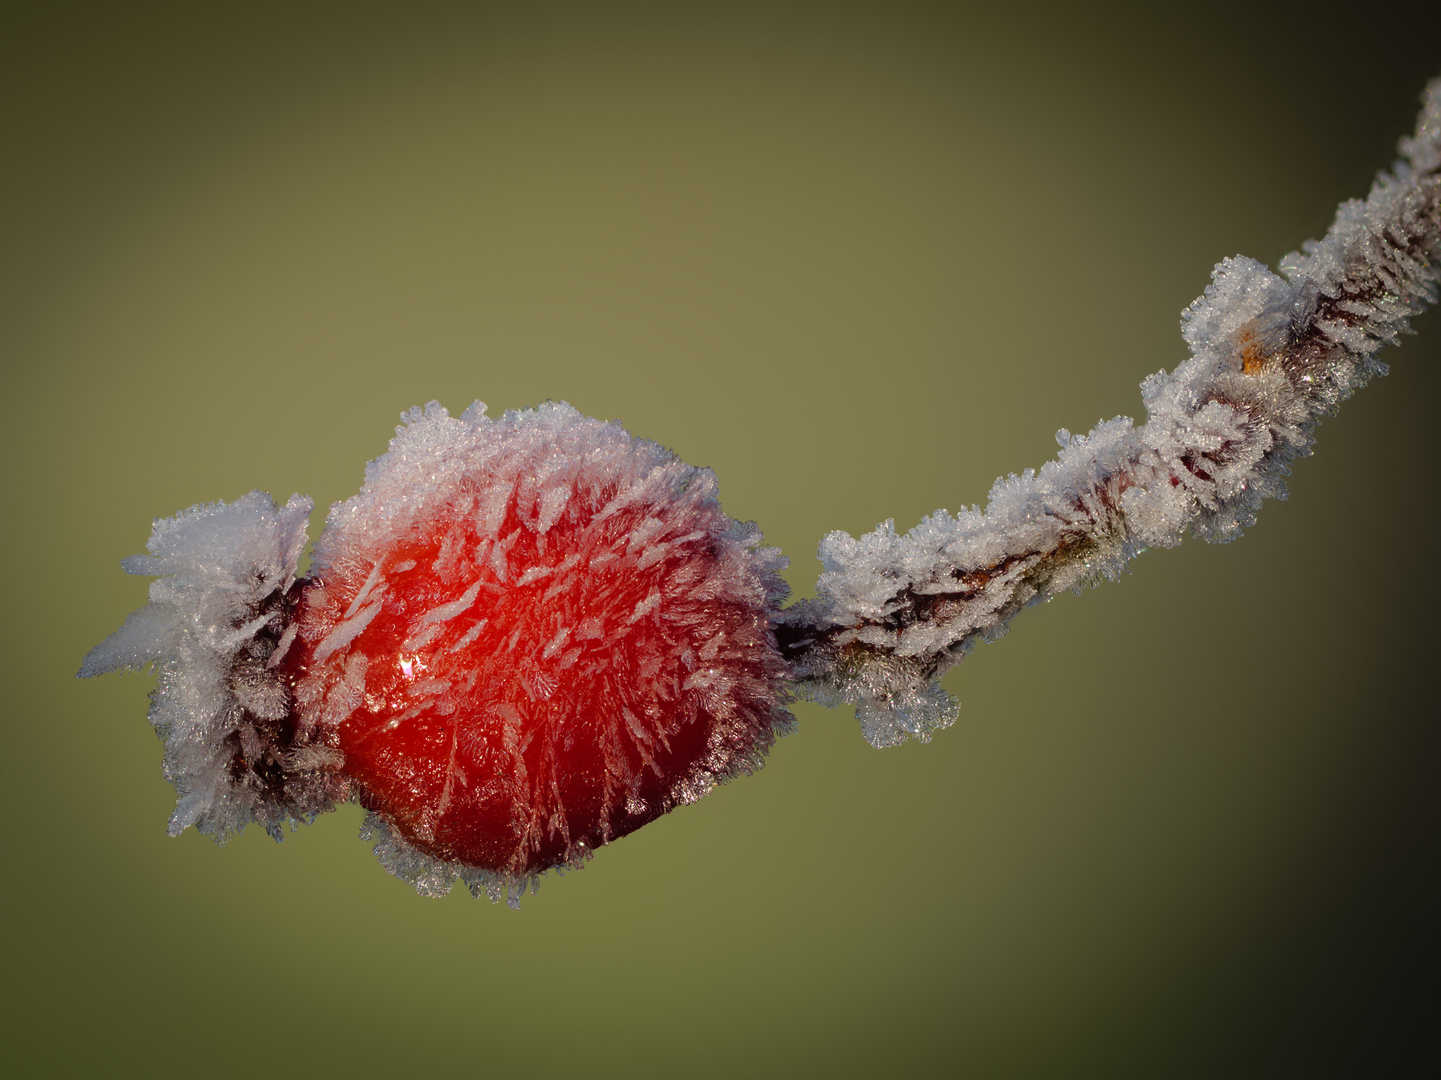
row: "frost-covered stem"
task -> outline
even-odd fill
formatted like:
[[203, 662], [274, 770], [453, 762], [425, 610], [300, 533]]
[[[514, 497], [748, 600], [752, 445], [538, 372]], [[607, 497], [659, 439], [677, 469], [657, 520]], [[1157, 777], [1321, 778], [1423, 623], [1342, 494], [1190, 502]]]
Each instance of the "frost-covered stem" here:
[[839, 531], [822, 540], [818, 599], [799, 603], [778, 616], [777, 641], [803, 693], [825, 704], [854, 703], [867, 738], [878, 746], [926, 737], [955, 720], [956, 706], [937, 681], [979, 641], [997, 638], [1020, 609], [1064, 591], [1113, 578], [1144, 548], [1176, 546], [1186, 531], [1212, 542], [1234, 540], [1251, 524], [1264, 497], [1283, 498], [1290, 461], [1309, 452], [1317, 422], [1385, 367], [1374, 355], [1409, 330], [1408, 319], [1436, 301], [1441, 247], [1441, 84], [1440, 78], [1427, 87], [1415, 137], [1402, 140], [1394, 172], [1379, 176], [1367, 199], [1345, 202], [1326, 236], [1281, 260], [1281, 278], [1253, 259], [1231, 258], [1216, 266], [1211, 286], [1182, 314], [1182, 331], [1194, 354], [1173, 372], [1152, 374], [1141, 386], [1148, 419], [1139, 429], [1125, 416], [1101, 423], [1085, 437], [1059, 431], [1060, 456], [1040, 469], [998, 480], [985, 510], [939, 511], [902, 537], [889, 521], [859, 540]]

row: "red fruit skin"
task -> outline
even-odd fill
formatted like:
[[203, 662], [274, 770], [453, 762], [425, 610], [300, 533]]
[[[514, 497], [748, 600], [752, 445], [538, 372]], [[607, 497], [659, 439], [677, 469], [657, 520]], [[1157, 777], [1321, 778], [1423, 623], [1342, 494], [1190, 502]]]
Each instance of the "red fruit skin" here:
[[[712, 496], [714, 477], [665, 457], [658, 462], [674, 482], [648, 484], [656, 499], [615, 499], [620, 483], [604, 469], [575, 468], [565, 481], [565, 509], [552, 521], [503, 485], [524, 489], [526, 478], [473, 469], [370, 559], [337, 560], [305, 591], [295, 618], [300, 634], [285, 658], [302, 724], [331, 723], [354, 795], [405, 841], [431, 858], [521, 879], [558, 864], [577, 864], [597, 848], [704, 794], [718, 781], [755, 768], [788, 717], [779, 706], [783, 676], [768, 617], [780, 585], [753, 549], [756, 540], [724, 515]], [[498, 484], [507, 503], [503, 519], [476, 513]], [[665, 453], [651, 444], [636, 444], [642, 458]]]

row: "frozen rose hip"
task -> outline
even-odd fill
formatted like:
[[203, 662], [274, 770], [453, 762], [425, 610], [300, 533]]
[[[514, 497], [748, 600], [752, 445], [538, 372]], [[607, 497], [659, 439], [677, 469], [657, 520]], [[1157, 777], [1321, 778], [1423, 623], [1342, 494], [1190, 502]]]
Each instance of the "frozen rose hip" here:
[[476, 406], [456, 420], [437, 407], [413, 412], [385, 455], [369, 468], [363, 492], [332, 510], [295, 618], [298, 634], [283, 658], [301, 728], [333, 732], [355, 795], [389, 830], [414, 878], [415, 856], [519, 880], [552, 866], [577, 863], [591, 850], [705, 794], [716, 782], [756, 767], [788, 717], [778, 705], [783, 670], [768, 621], [784, 590], [775, 551], [756, 548], [759, 533], [726, 517], [716, 501], [714, 476], [613, 425], [582, 417], [566, 405], [547, 405], [492, 421]]
[[155, 664], [159, 677], [149, 716], [165, 744], [165, 774], [178, 789], [172, 835], [192, 826], [222, 842], [254, 821], [280, 840], [283, 824], [310, 819], [349, 798], [363, 803], [382, 864], [426, 895], [444, 895], [456, 880], [510, 903], [547, 868], [578, 865], [594, 850], [761, 763], [771, 744], [793, 722], [782, 706], [786, 668], [776, 648], [772, 624], [785, 591], [778, 551], [759, 547], [760, 533], [720, 511], [713, 473], [683, 464], [664, 448], [556, 403], [490, 420], [479, 402], [456, 419], [435, 403], [409, 412], [386, 454], [369, 464], [360, 494], [332, 507], [307, 579], [296, 576], [312, 502], [298, 495], [280, 507], [264, 492], [196, 507], [155, 523], [146, 555], [124, 560], [129, 572], [156, 575], [148, 603], [85, 659], [82, 676]]

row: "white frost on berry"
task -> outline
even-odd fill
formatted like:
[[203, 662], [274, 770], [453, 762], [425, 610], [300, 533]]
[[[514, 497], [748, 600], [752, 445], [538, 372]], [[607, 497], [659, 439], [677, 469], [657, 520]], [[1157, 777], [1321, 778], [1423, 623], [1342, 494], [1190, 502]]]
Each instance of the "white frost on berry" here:
[[155, 520], [145, 555], [130, 556], [121, 562], [127, 573], [158, 576], [149, 589], [149, 602], [87, 656], [78, 675], [85, 677], [154, 665], [158, 679], [148, 716], [164, 744], [164, 776], [176, 787], [178, 800], [168, 828], [172, 836], [192, 825], [221, 842], [256, 821], [279, 840], [283, 822], [329, 809], [334, 791], [330, 779], [339, 757], [325, 746], [297, 743], [284, 731], [291, 695], [274, 667], [295, 637], [288, 616], [312, 501], [296, 494], [281, 508], [266, 493], [256, 491], [234, 501], [197, 505], [170, 518]]
[[[458, 880], [477, 899], [484, 897], [496, 904], [503, 899], [512, 910], [519, 909], [521, 896], [538, 892], [541, 874], [497, 872], [471, 866], [459, 861], [439, 859], [425, 853], [396, 833], [381, 814], [368, 813], [360, 831], [360, 840], [375, 841], [373, 850], [382, 867], [393, 876], [411, 886], [421, 897], [438, 898], [448, 895]], [[565, 866], [554, 868], [563, 875]]]

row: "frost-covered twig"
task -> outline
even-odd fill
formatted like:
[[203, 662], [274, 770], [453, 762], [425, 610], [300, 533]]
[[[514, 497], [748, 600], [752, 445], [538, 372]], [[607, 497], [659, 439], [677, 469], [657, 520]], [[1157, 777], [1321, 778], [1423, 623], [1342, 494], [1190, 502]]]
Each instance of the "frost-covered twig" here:
[[824, 704], [854, 703], [866, 738], [879, 747], [921, 738], [955, 721], [957, 705], [937, 683], [977, 642], [1001, 636], [1018, 610], [1059, 593], [1116, 577], [1131, 558], [1147, 547], [1175, 547], [1187, 531], [1210, 542], [1230, 542], [1252, 523], [1263, 498], [1283, 498], [1291, 460], [1309, 453], [1316, 424], [1386, 366], [1374, 356], [1409, 330], [1408, 319], [1436, 301], [1441, 247], [1441, 84], [1440, 78], [1427, 88], [1415, 136], [1402, 141], [1394, 172], [1380, 175], [1366, 200], [1343, 203], [1327, 236], [1282, 259], [1280, 278], [1254, 260], [1236, 256], [1217, 265], [1210, 288], [1182, 314], [1182, 330], [1194, 355], [1172, 372], [1152, 374], [1140, 387], [1149, 418], [1139, 429], [1127, 416], [1103, 422], [1083, 437], [1059, 431], [1060, 456], [1040, 469], [997, 480], [985, 510], [938, 511], [903, 536], [888, 521], [860, 539], [838, 531], [822, 540], [818, 599], [797, 604], [780, 616], [777, 640], [805, 694]]

